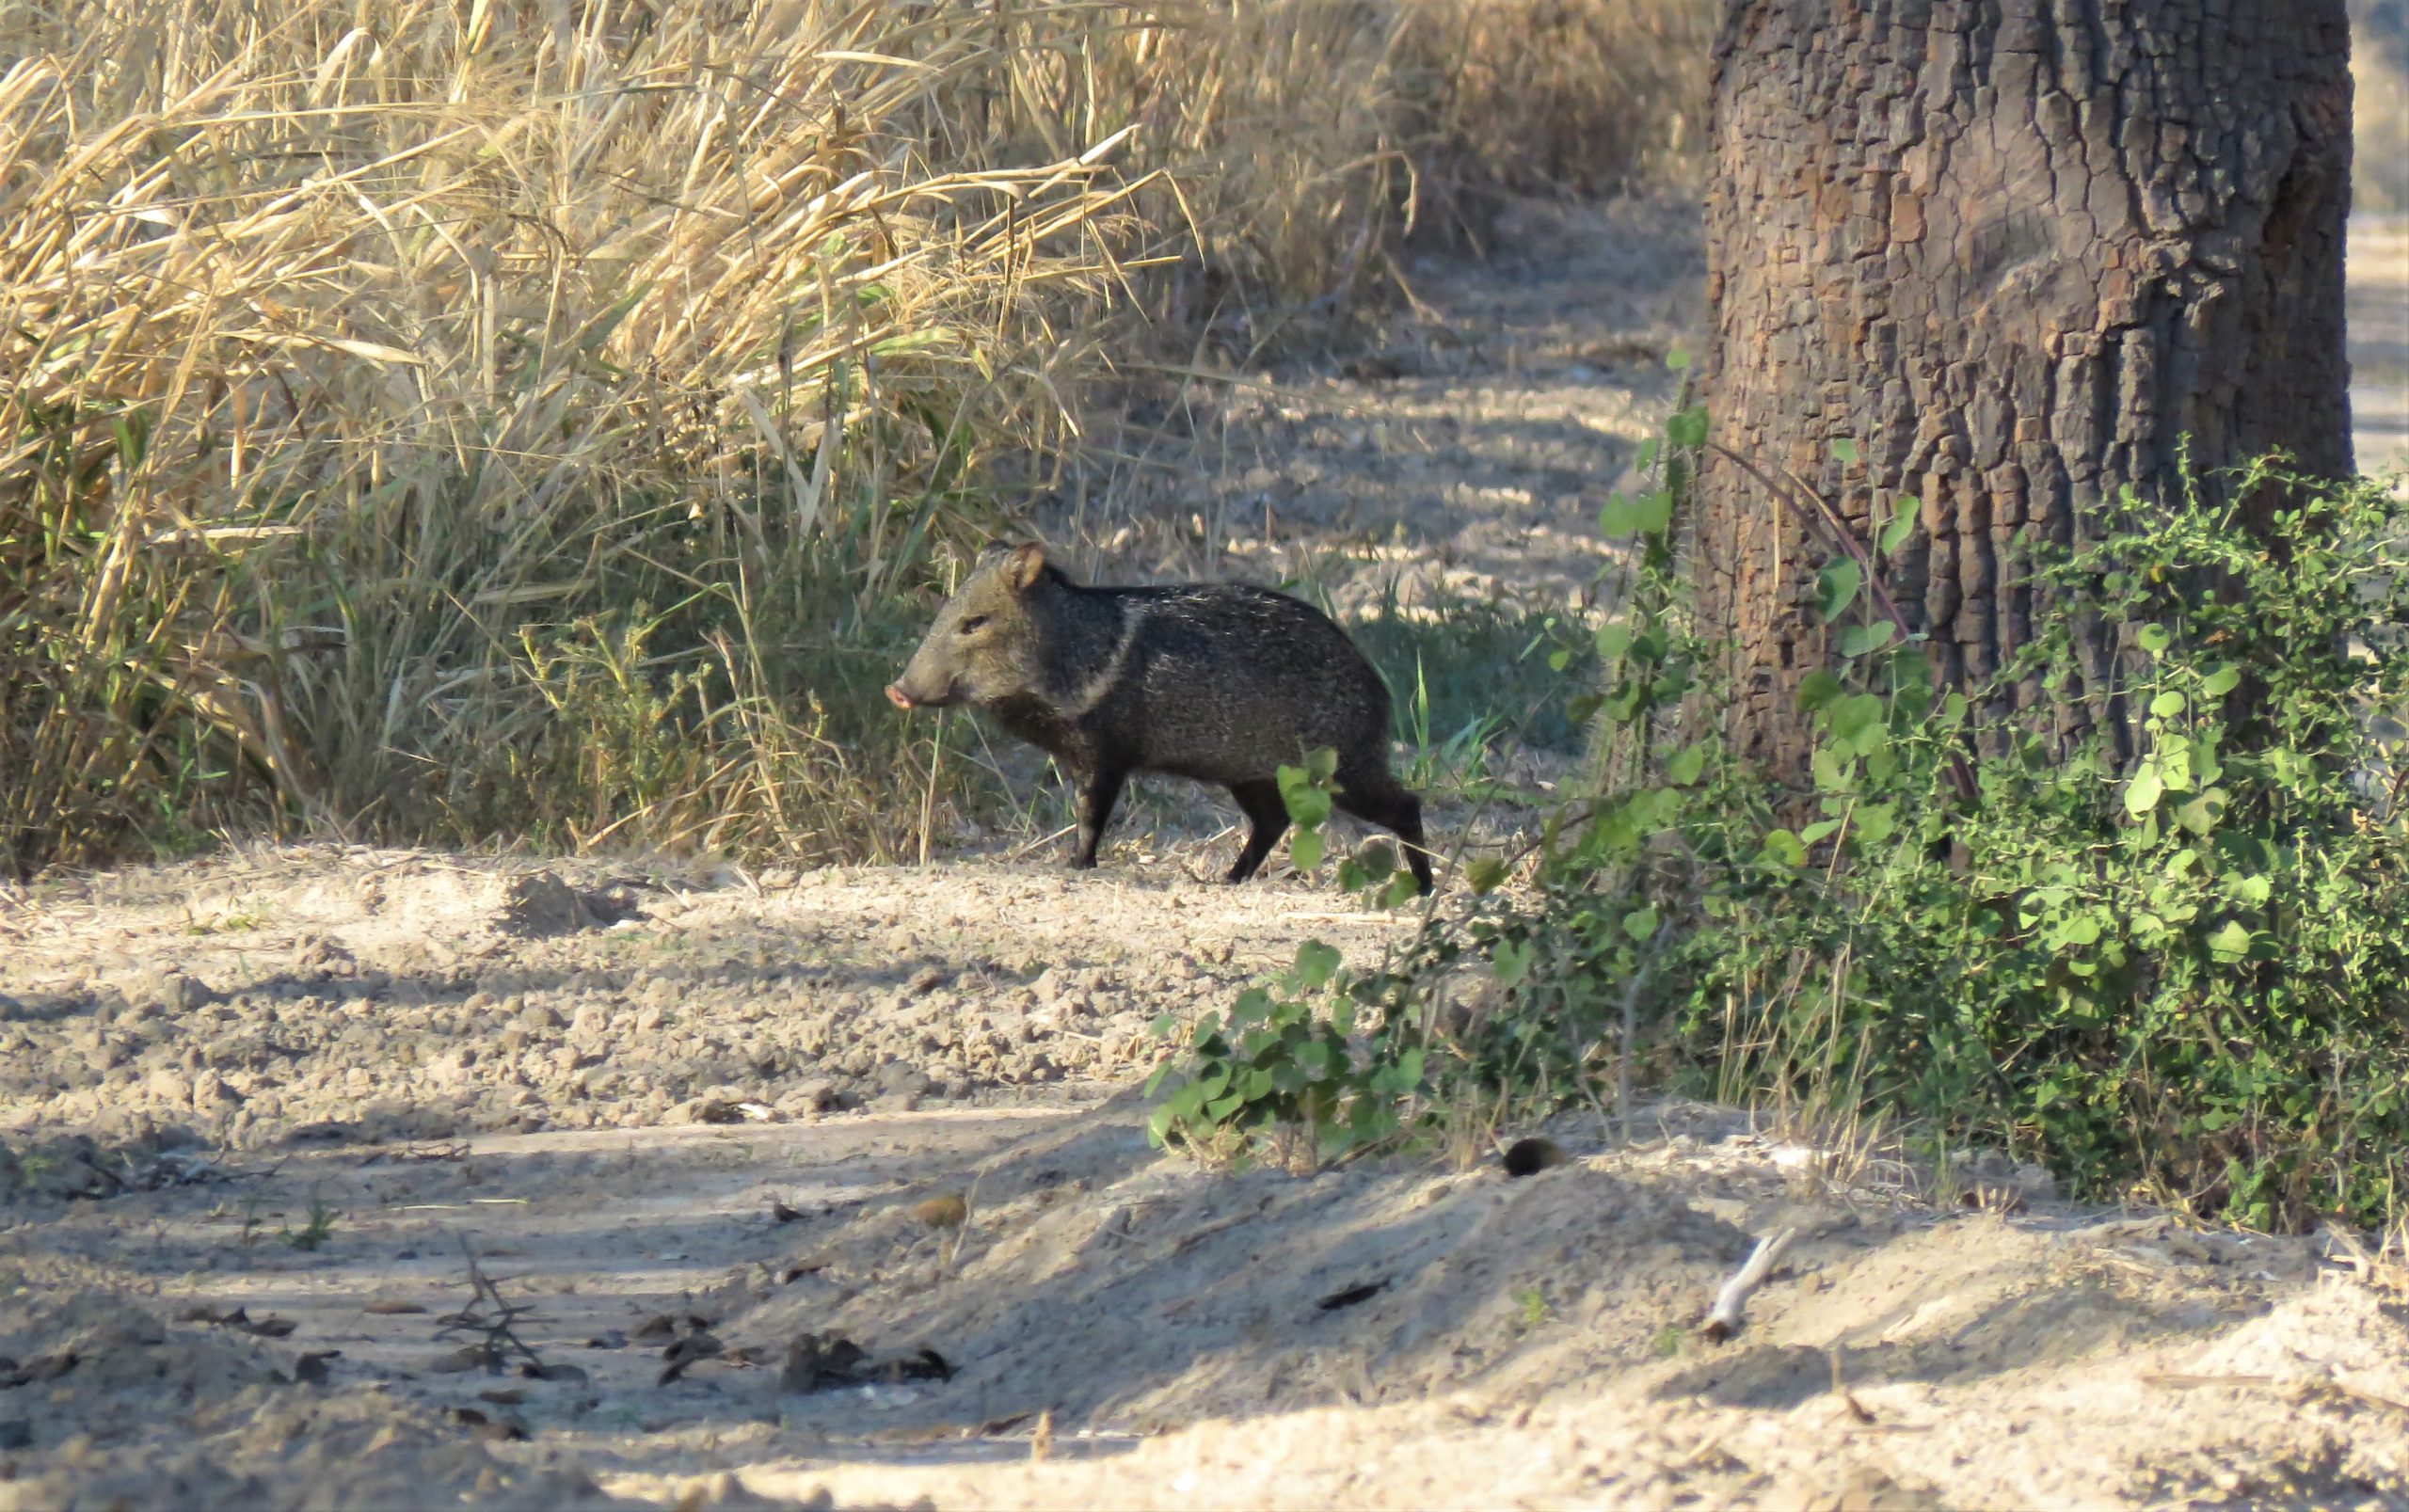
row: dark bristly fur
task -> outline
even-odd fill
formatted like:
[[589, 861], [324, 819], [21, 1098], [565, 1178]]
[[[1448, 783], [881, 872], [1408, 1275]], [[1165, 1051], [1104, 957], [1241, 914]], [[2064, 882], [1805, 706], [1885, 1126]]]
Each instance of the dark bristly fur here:
[[1375, 670], [1339, 627], [1314, 608], [1273, 591], [1235, 584], [1141, 587], [1080, 587], [1045, 561], [1041, 547], [1027, 544], [985, 557], [946, 605], [888, 696], [904, 708], [966, 704], [988, 711], [1011, 733], [1048, 752], [1080, 782], [1082, 804], [1077, 867], [1089, 867], [1129, 773], [1165, 772], [1227, 788], [1252, 822], [1252, 832], [1227, 878], [1234, 883], [1252, 875], [1290, 822], [1274, 779], [1277, 768], [1323, 746], [1337, 751], [1335, 806], [1396, 833], [1422, 891], [1432, 887], [1418, 797], [1398, 783], [1388, 767], [1389, 695]]

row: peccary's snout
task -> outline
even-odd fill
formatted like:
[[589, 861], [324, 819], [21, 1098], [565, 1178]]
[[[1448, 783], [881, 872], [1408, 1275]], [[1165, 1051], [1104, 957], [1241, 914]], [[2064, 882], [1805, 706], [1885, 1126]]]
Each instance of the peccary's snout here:
[[952, 702], [951, 690], [942, 685], [932, 688], [928, 679], [914, 679], [908, 674], [885, 689], [887, 699], [898, 708], [905, 710], [943, 708]]
[[957, 692], [954, 677], [945, 670], [928, 665], [932, 658], [924, 651], [916, 656], [901, 676], [885, 688], [885, 696], [899, 708], [906, 710], [945, 708], [954, 703]]

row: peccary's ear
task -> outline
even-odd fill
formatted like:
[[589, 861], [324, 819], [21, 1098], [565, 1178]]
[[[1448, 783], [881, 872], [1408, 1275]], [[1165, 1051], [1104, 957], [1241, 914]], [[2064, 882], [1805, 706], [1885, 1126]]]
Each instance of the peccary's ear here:
[[1046, 565], [1043, 547], [1033, 542], [1014, 547], [1003, 561], [1002, 572], [1005, 582], [1016, 592], [1025, 592], [1034, 585]]

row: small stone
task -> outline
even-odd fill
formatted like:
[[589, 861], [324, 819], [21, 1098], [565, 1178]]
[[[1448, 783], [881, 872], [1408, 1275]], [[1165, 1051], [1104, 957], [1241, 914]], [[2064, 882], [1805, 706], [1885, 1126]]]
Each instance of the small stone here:
[[525, 937], [538, 938], [572, 932], [592, 921], [580, 895], [559, 878], [539, 870], [513, 880], [504, 887], [500, 926], [504, 931]]
[[837, 1081], [828, 1077], [817, 1077], [804, 1083], [788, 1095], [799, 1102], [809, 1111], [826, 1111], [842, 1106], [843, 1094]]
[[665, 1010], [675, 1005], [686, 993], [686, 985], [668, 976], [657, 975], [647, 979], [636, 998], [639, 1008], [654, 1010]]
[[186, 1012], [205, 1005], [211, 996], [203, 985], [182, 973], [171, 970], [163, 970], [153, 974], [143, 982], [136, 995], [161, 1011], [172, 1013]]
[[587, 1372], [575, 1365], [563, 1363], [523, 1363], [518, 1370], [522, 1377], [572, 1386], [585, 1385], [590, 1378]]

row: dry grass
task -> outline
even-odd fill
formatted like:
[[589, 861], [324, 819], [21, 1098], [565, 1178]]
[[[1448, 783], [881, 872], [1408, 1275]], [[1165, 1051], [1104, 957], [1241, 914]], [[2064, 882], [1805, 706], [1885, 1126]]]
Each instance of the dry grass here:
[[[1432, 61], [1442, 1], [1201, 0], [1192, 5], [742, 0], [659, 8], [629, 0], [0, 1], [0, 855], [18, 867], [193, 842], [207, 828], [271, 820], [391, 837], [893, 856], [910, 850], [952, 781], [875, 701], [937, 557], [976, 530], [989, 462], [1076, 448], [1079, 396], [1147, 322], [1179, 342], [1217, 322], [1245, 343], [1295, 311], [1341, 309], [1368, 292], [1415, 205], [1416, 164], [1446, 162], [1449, 194], [1558, 169], [1605, 103], [1488, 121], [1516, 71]], [[1481, 59], [1509, 56], [1512, 24], [1486, 18], [1462, 29]], [[1533, 157], [1506, 133], [1549, 137]]]
[[536, 7], [397, 6], [355, 30], [350, 7], [82, 5], [37, 32], [54, 45], [0, 78], [0, 364], [10, 643], [37, 650], [8, 692], [8, 823], [20, 862], [104, 846], [150, 803], [231, 802], [247, 769], [282, 807], [372, 827], [466, 838], [511, 826], [544, 839], [891, 851], [894, 827], [859, 829], [873, 779], [781, 670], [798, 642], [844, 643], [916, 562], [949, 478], [989, 445], [1051, 446], [1063, 418], [1061, 374], [1085, 355], [1058, 314], [1106, 295], [1125, 192], [1093, 142], [1033, 168], [938, 171], [915, 148], [981, 45], [959, 16], [898, 39], [876, 7], [694, 6], [655, 25], [640, 8], [594, 8], [582, 25]]
[[1503, 195], [1603, 196], [1650, 181], [1688, 186], [1700, 162], [1696, 150], [1705, 124], [1708, 62], [1720, 6], [1691, 0], [1418, 0], [1411, 32], [1425, 117], [1422, 177], [1437, 230], [1464, 232], [1477, 242]]

